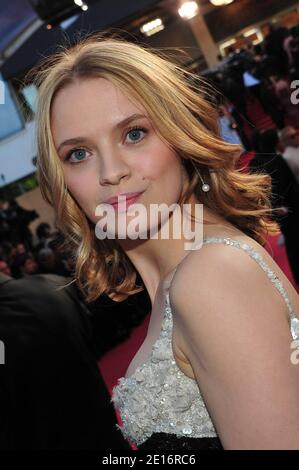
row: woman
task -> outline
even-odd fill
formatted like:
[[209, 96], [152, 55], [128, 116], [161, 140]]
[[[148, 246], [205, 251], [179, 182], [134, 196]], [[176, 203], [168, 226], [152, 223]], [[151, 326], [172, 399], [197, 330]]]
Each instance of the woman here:
[[[57, 226], [66, 234], [73, 246], [78, 284], [89, 302], [106, 293], [117, 302], [146, 288], [152, 303], [152, 314], [146, 339], [114, 391], [113, 398], [121, 413], [123, 435], [142, 449], [168, 450], [211, 448], [238, 449], [277, 448], [299, 448], [299, 368], [291, 362], [290, 345], [297, 336], [295, 311], [299, 311], [298, 295], [283, 273], [263, 247], [265, 233], [276, 233], [277, 227], [268, 217], [271, 213], [269, 198], [270, 178], [266, 175], [245, 175], [235, 169], [240, 147], [220, 140], [217, 125], [217, 112], [205, 98], [210, 92], [193, 76], [160, 55], [125, 41], [94, 36], [51, 58], [38, 73], [39, 101], [37, 124], [40, 184], [43, 195], [55, 209]], [[163, 204], [177, 208], [190, 203], [192, 219], [198, 231], [202, 230], [204, 242], [187, 253], [185, 249], [186, 236], [175, 237], [174, 230], [182, 228], [174, 223], [169, 237], [159, 238], [163, 228], [174, 222], [175, 209], [169, 216], [148, 217], [153, 204]], [[112, 214], [117, 222], [125, 215], [125, 236], [121, 224], [117, 226], [113, 237], [100, 239], [96, 230], [99, 220], [97, 206], [105, 203], [110, 210], [104, 229], [113, 236]], [[141, 236], [134, 239], [132, 225], [134, 218], [129, 206], [134, 201], [140, 210]], [[143, 280], [143, 285], [135, 286], [137, 271]], [[204, 219], [193, 215], [199, 205]], [[124, 202], [116, 196], [125, 193]]]

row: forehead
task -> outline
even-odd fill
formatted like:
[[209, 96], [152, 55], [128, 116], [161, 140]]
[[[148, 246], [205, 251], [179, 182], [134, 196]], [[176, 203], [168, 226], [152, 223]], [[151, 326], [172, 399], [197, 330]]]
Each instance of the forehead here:
[[61, 138], [69, 138], [88, 133], [96, 127], [105, 130], [109, 130], [118, 122], [122, 119], [126, 118], [128, 114], [141, 113], [146, 114], [144, 107], [140, 104], [134, 103], [131, 97], [118, 86], [103, 78], [91, 78], [78, 80], [62, 89], [58, 92], [53, 101], [51, 109], [51, 124], [54, 140]]

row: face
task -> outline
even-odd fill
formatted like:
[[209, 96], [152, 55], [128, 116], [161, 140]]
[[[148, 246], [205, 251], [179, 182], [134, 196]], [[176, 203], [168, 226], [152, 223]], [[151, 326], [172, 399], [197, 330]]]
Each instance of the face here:
[[32, 274], [36, 272], [37, 268], [37, 264], [33, 259], [29, 258], [25, 261], [24, 266], [24, 272], [28, 274]]
[[22, 254], [26, 252], [26, 250], [24, 244], [20, 243], [19, 243], [16, 248], [16, 250], [18, 254]]
[[[146, 110], [140, 105], [134, 104], [127, 95], [106, 79], [97, 78], [78, 81], [59, 91], [52, 103], [51, 128], [55, 146], [62, 162], [65, 181], [69, 191], [91, 221], [96, 224], [100, 218], [94, 214], [96, 207], [108, 199], [121, 193], [143, 192], [135, 202], [143, 205], [148, 213], [149, 205], [164, 203], [170, 205], [178, 201], [184, 183], [185, 173], [178, 155], [160, 139], [148, 117]], [[115, 218], [119, 217], [118, 207], [109, 206], [113, 211]], [[146, 216], [148, 229], [151, 224], [150, 218]]]
[[292, 147], [298, 147], [299, 145], [299, 134], [294, 128], [289, 132], [288, 145]]
[[11, 270], [8, 264], [4, 261], [0, 261], [0, 272], [1, 272], [9, 276], [11, 276]]

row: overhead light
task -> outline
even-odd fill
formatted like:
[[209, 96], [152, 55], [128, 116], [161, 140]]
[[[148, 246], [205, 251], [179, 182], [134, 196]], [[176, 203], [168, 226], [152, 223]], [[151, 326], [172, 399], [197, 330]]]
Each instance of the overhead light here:
[[222, 43], [221, 46], [221, 47], [225, 48], [230, 46], [236, 43], [237, 42], [236, 39], [233, 38], [233, 39], [227, 41]]
[[178, 10], [179, 15], [183, 18], [186, 19], [190, 19], [194, 17], [198, 14], [199, 10], [199, 9], [198, 5], [196, 1], [187, 1], [183, 3], [182, 3], [181, 7]]
[[87, 5], [81, 0], [74, 0], [74, 2], [77, 6], [82, 7], [80, 8], [84, 11], [87, 11], [88, 9], [88, 5]]
[[210, 0], [211, 3], [215, 6], [220, 6], [227, 5], [233, 2], [235, 0]]
[[233, 39], [226, 41], [221, 44], [220, 43], [219, 49], [220, 47], [220, 51], [222, 55], [225, 55], [225, 49], [229, 47], [230, 46], [231, 46], [237, 42], [236, 39], [233, 38]]
[[149, 36], [150, 36], [164, 29], [164, 25], [161, 19], [159, 18], [157, 18], [141, 26], [140, 30], [144, 35]]
[[248, 37], [257, 33], [257, 29], [255, 28], [248, 30], [245, 32], [243, 34], [244, 37]]
[[[251, 28], [253, 29], [248, 30], [245, 32], [243, 34], [244, 37], [249, 37], [253, 35], [256, 35], [257, 37], [254, 41], [255, 44], [263, 41], [263, 36], [260, 30], [261, 29], [255, 28]], [[259, 42], [256, 42], [257, 41]]]

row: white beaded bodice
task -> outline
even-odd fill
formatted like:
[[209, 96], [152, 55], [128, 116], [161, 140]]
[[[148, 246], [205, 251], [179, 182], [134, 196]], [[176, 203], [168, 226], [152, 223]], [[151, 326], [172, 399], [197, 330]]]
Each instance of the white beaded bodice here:
[[[118, 384], [114, 387], [111, 400], [119, 410], [122, 419], [123, 427], [116, 425], [121, 430], [124, 437], [138, 446], [147, 440], [152, 434], [161, 432], [173, 434], [179, 437], [218, 437], [196, 381], [188, 377], [180, 370], [175, 361], [172, 348], [172, 314], [169, 299], [169, 287], [166, 294], [165, 308], [160, 335], [153, 345], [151, 353], [146, 362], [136, 369], [130, 377], [123, 377], [119, 379]], [[299, 322], [292, 308], [286, 292], [277, 276], [263, 260], [261, 255], [248, 244], [228, 238], [219, 238], [211, 237], [204, 240], [202, 244], [213, 243], [223, 243], [235, 246], [247, 252], [263, 269], [285, 300], [290, 316], [290, 328], [293, 339], [299, 339]]]

